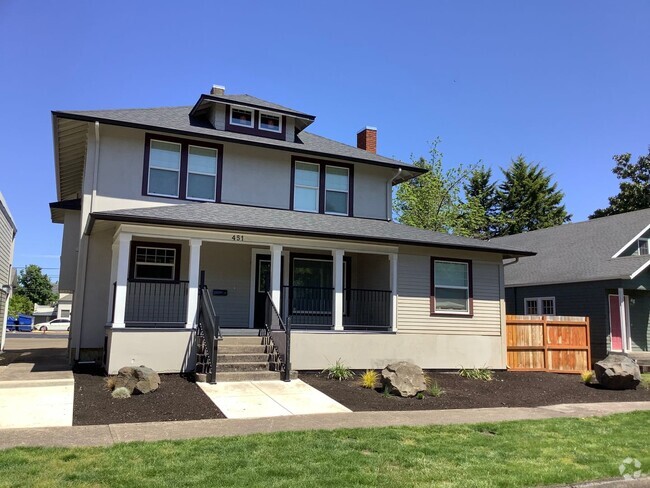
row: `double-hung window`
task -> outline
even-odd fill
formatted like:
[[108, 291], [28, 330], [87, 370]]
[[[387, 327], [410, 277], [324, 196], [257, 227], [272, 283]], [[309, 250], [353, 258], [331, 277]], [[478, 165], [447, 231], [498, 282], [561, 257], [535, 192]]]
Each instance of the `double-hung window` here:
[[471, 262], [469, 261], [438, 259], [434, 258], [432, 271], [433, 275], [432, 292], [432, 314], [441, 313], [468, 315], [472, 315], [472, 303]]
[[173, 197], [179, 197], [179, 187], [181, 167], [181, 144], [156, 140], [150, 140], [149, 163], [148, 186], [148, 194]]
[[133, 278], [147, 280], [159, 280], [172, 281], [177, 279], [176, 275], [177, 249], [173, 248], [149, 246], [138, 246], [135, 247], [133, 270]]
[[351, 166], [333, 165], [316, 160], [302, 160], [295, 158], [294, 163], [293, 210], [348, 216], [352, 214], [352, 192], [353, 170]]
[[216, 197], [217, 156], [217, 149], [194, 146], [189, 146], [188, 157], [187, 199], [192, 199], [210, 201], [215, 201]]
[[326, 166], [325, 185], [325, 213], [341, 215], [348, 215], [349, 197], [349, 170], [346, 168], [331, 166]]
[[219, 200], [219, 186], [222, 148], [221, 144], [203, 143], [159, 136], [147, 135], [144, 166], [143, 195], [192, 200], [215, 202]]
[[555, 307], [555, 297], [535, 297], [531, 298], [524, 298], [524, 309], [526, 315], [555, 315], [556, 312]]
[[300, 162], [296, 162], [295, 167], [295, 177], [294, 200], [293, 205], [295, 210], [314, 212], [319, 212], [319, 193], [320, 171], [320, 165], [312, 163]]

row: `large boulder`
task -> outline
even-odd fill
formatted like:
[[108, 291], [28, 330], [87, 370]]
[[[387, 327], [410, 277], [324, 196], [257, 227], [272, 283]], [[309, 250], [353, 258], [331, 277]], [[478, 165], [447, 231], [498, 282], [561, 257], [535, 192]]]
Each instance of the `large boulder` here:
[[136, 393], [145, 394], [156, 390], [159, 386], [161, 381], [159, 376], [153, 369], [143, 366], [138, 367], [124, 367], [119, 370], [115, 379], [114, 388], [125, 387], [131, 394]]
[[609, 354], [605, 359], [595, 363], [594, 370], [598, 381], [604, 388], [616, 390], [631, 389], [635, 389], [641, 382], [640, 370], [638, 364], [632, 359], [622, 354]]
[[426, 385], [424, 373], [420, 367], [412, 363], [404, 361], [400, 361], [386, 366], [382, 371], [382, 384], [389, 389], [390, 393], [399, 395], [403, 397], [413, 397], [426, 389]]

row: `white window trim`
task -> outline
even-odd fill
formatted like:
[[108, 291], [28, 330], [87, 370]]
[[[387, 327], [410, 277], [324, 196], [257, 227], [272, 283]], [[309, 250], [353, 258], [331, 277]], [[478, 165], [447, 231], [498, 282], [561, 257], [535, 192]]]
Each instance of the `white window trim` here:
[[[524, 298], [524, 314], [528, 315], [527, 310], [527, 304], [530, 300], [530, 302], [536, 302], [537, 306], [537, 310], [541, 313], [533, 314], [530, 315], [539, 315], [556, 316], [557, 313], [555, 297], [553, 296], [548, 296], [546, 297], [530, 297]], [[543, 313], [543, 300], [549, 300], [553, 302], [553, 314], [547, 314]]]
[[[319, 213], [320, 197], [320, 164], [301, 161], [297, 161], [294, 168], [294, 194], [293, 209], [298, 211], [314, 213]], [[317, 182], [318, 182], [316, 187], [298, 184], [295, 175], [297, 168], [298, 164], [314, 166], [318, 169], [317, 173], [318, 177]], [[316, 206], [315, 210], [303, 209], [296, 207], [296, 197], [297, 193], [295, 190], [297, 188], [303, 188], [312, 190], [316, 190]]]
[[[244, 107], [231, 105], [230, 114], [230, 125], [233, 125], [247, 128], [254, 129], [255, 125], [255, 110]], [[239, 121], [234, 121], [233, 116], [234, 110], [237, 110], [249, 112], [251, 116], [251, 124], [249, 125], [240, 123]]]
[[[178, 143], [155, 139], [150, 139], [149, 144], [149, 159], [148, 164], [147, 187], [147, 195], [154, 196], [159, 196], [175, 198], [180, 198], [180, 181], [182, 162], [182, 144]], [[153, 166], [151, 159], [151, 152], [152, 142], [157, 142], [179, 146], [179, 169], [175, 170]], [[150, 187], [151, 177], [151, 168], [160, 171], [176, 172], [178, 176], [177, 181], [177, 191], [175, 195], [151, 192]]]
[[[469, 272], [469, 263], [456, 261], [449, 261], [438, 259], [434, 259], [434, 281], [433, 285], [434, 289], [435, 307], [435, 313], [441, 313], [467, 316], [471, 313], [470, 306], [470, 285], [469, 281], [470, 277]], [[447, 286], [438, 286], [436, 283], [435, 267], [436, 263], [461, 264], [465, 266], [467, 281], [467, 286], [455, 286], [451, 285]], [[455, 289], [459, 289], [466, 290], [467, 294], [466, 305], [466, 310], [462, 311], [443, 309], [438, 309], [438, 302], [436, 292], [436, 288]]]
[[[274, 133], [281, 133], [283, 129], [283, 119], [281, 115], [271, 112], [267, 112], [259, 111], [258, 116], [258, 128], [261, 130]], [[277, 130], [263, 128], [262, 125], [261, 121], [262, 115], [264, 115], [276, 117], [279, 119], [279, 129]]]
[[[335, 215], [348, 216], [350, 207], [350, 197], [349, 199], [350, 191], [350, 172], [349, 168], [339, 166], [331, 165], [326, 165], [325, 170], [325, 177], [324, 200], [324, 213], [331, 215]], [[336, 190], [328, 190], [327, 185], [327, 168], [332, 168], [341, 169], [345, 170], [347, 174], [348, 184], [348, 191]], [[327, 192], [329, 191], [346, 194], [346, 213], [334, 212], [327, 212]]]
[[647, 247], [650, 254], [650, 238], [639, 238], [637, 242], [637, 249], [638, 255], [648, 255], [646, 254], [641, 254], [641, 245], [642, 241], [644, 241], [646, 245], [646, 249]]
[[[156, 278], [155, 281], [175, 281], [177, 277], [175, 276], [176, 272], [175, 267], [178, 256], [175, 248], [166, 247], [146, 246], [136, 246], [135, 250], [134, 255], [133, 278], [137, 280], [152, 280], [152, 278], [143, 278], [137, 276], [138, 265], [149, 265], [165, 267], [172, 267], [172, 278], [169, 279], [165, 278]], [[149, 249], [169, 251], [169, 250], [173, 251], [174, 255], [174, 263], [158, 263], [138, 262], [138, 249]]]
[[[217, 180], [218, 166], [219, 150], [215, 148], [197, 145], [188, 145], [187, 154], [187, 173], [185, 195], [187, 200], [200, 201], [211, 202], [215, 202], [217, 197]], [[215, 170], [214, 174], [195, 171], [191, 171], [189, 164], [190, 152], [192, 147], [203, 149], [207, 149], [215, 151]], [[214, 177], [215, 181], [214, 190], [214, 198], [210, 199], [204, 199], [196, 197], [189, 197], [189, 174], [208, 176]]]

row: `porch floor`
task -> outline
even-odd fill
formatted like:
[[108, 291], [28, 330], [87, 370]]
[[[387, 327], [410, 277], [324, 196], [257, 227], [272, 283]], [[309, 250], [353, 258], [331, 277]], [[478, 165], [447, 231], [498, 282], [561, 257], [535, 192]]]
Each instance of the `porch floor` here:
[[276, 381], [225, 382], [215, 384], [201, 383], [196, 383], [224, 414], [228, 418], [235, 418], [239, 419], [329, 413], [343, 413], [351, 411], [323, 393], [300, 380], [294, 380], [290, 382]]

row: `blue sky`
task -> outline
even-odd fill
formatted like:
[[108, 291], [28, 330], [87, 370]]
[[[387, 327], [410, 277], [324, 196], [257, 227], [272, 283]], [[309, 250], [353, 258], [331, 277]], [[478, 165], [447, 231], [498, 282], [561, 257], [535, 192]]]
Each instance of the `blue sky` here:
[[[228, 2], [114, 1], [109, 2], [0, 0], [0, 145], [0, 185], [19, 227], [14, 265], [36, 263], [45, 268], [58, 268], [61, 227], [50, 223], [48, 202], [56, 200], [50, 110], [91, 109], [190, 105], [213, 84], [224, 84], [228, 93], [247, 93], [317, 115], [311, 131], [354, 145], [356, 131], [367, 124], [378, 127], [378, 152], [404, 160], [428, 153], [429, 142], [440, 136], [447, 165], [481, 161], [497, 170], [520, 153], [546, 167], [566, 194], [566, 205], [576, 220], [583, 220], [619, 189], [612, 171], [612, 155], [630, 151], [636, 159], [650, 144], [648, 117], [650, 101], [648, 52], [650, 47], [650, 1], [433, 1], [429, 2], [341, 1]], [[54, 279], [59, 271], [48, 269]]]

